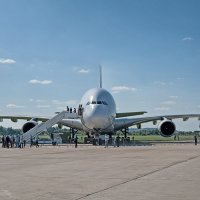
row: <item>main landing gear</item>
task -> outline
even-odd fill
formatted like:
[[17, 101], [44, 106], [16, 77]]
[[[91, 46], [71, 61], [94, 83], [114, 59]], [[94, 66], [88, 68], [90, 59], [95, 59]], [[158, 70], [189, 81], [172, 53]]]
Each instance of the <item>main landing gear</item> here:
[[127, 138], [127, 134], [129, 133], [129, 129], [127, 128], [125, 128], [120, 131], [124, 134], [124, 138]]

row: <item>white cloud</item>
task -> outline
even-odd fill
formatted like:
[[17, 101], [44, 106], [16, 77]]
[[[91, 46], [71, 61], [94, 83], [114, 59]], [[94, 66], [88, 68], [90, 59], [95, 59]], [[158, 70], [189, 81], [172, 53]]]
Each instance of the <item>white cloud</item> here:
[[31, 84], [36, 84], [47, 85], [52, 83], [52, 81], [50, 80], [45, 80], [41, 81], [39, 80], [33, 79], [28, 82]]
[[177, 77], [176, 79], [179, 81], [184, 80], [184, 78], [182, 77]]
[[160, 81], [155, 81], [154, 84], [159, 85], [166, 86], [168, 84], [166, 82]]
[[6, 107], [9, 108], [24, 108], [25, 106], [13, 104], [7, 104]]
[[8, 59], [1, 58], [0, 60], [0, 64], [15, 64], [17, 62], [15, 60], [7, 58]]
[[46, 101], [44, 100], [38, 99], [37, 98], [36, 103], [44, 103]]
[[175, 105], [177, 103], [174, 101], [168, 100], [170, 101], [165, 101], [160, 104], [167, 105]]
[[155, 109], [155, 110], [160, 111], [167, 111], [171, 109], [168, 107], [158, 107], [156, 108]]
[[77, 105], [77, 100], [70, 100], [64, 101], [56, 100], [52, 100], [52, 103], [56, 105], [61, 105], [62, 106], [63, 105], [68, 106], [66, 105], [71, 106], [69, 105], [73, 106], [71, 105]]
[[81, 69], [77, 71], [79, 72], [77, 73], [86, 74], [87, 74], [91, 71], [88, 69]]
[[40, 108], [50, 108], [52, 106], [48, 105], [38, 105], [35, 107]]
[[174, 85], [174, 82], [170, 81], [170, 82], [159, 81], [155, 81], [153, 84], [160, 86], [169, 86]]
[[130, 91], [134, 92], [132, 91], [136, 91], [136, 88], [133, 88], [125, 86], [115, 86], [111, 88], [111, 89], [113, 93], [117, 93]]
[[[52, 100], [52, 103], [58, 105], [63, 104], [63, 102], [58, 100]], [[62, 103], [61, 104], [61, 102], [62, 102]]]
[[77, 104], [77, 100], [69, 100], [65, 102], [67, 105], [73, 105]]
[[190, 41], [194, 39], [191, 37], [185, 37], [181, 40], [184, 41]]
[[55, 108], [58, 110], [66, 110], [66, 107], [62, 106]]
[[173, 100], [170, 100], [164, 101], [159, 104], [162, 104], [158, 107], [154, 108], [154, 110], [159, 111], [166, 111], [170, 110], [172, 106], [176, 104], [176, 102], [174, 100], [178, 98], [178, 96], [171, 96], [169, 97]]
[[168, 98], [173, 99], [175, 99], [173, 100], [178, 99], [178, 96], [171, 96]]
[[30, 98], [29, 100], [30, 102], [41, 103], [45, 103], [46, 101], [47, 100], [40, 99], [36, 99]]

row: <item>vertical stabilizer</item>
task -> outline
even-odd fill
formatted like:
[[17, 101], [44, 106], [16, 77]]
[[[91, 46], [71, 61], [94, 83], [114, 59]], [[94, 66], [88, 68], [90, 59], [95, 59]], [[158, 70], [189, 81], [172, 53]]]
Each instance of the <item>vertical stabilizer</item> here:
[[102, 66], [99, 66], [99, 71], [100, 69], [99, 73], [100, 71], [100, 83], [99, 87], [102, 88]]

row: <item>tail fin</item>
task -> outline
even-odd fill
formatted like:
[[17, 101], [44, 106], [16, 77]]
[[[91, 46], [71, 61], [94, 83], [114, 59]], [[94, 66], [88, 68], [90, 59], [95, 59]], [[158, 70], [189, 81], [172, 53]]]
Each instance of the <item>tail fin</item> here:
[[102, 88], [102, 66], [100, 64], [99, 68], [100, 76], [100, 83], [99, 87]]

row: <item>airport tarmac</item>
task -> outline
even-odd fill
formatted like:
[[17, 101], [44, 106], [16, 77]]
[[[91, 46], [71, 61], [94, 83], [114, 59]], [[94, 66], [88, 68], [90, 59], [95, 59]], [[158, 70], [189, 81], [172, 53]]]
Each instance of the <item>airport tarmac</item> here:
[[48, 147], [17, 149], [0, 149], [0, 200], [61, 200], [65, 199], [70, 200], [120, 200], [124, 199], [145, 200], [200, 200], [200, 145], [188, 144], [159, 144], [151, 146], [140, 146], [113, 148], [113, 147], [106, 148], [102, 147], [84, 146], [78, 148], [62, 146], [63, 147]]

